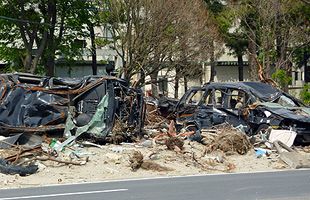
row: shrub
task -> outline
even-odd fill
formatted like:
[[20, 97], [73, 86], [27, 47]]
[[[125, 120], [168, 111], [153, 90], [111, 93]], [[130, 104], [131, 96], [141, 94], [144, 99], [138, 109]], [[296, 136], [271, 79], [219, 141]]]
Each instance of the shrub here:
[[305, 104], [310, 105], [310, 84], [305, 84], [303, 88], [303, 90], [302, 90], [300, 95], [302, 100]]
[[282, 69], [278, 69], [273, 75], [272, 73], [272, 78], [277, 82], [282, 89], [286, 88], [290, 83], [291, 85], [292, 77], [286, 74], [288, 73], [286, 71]]

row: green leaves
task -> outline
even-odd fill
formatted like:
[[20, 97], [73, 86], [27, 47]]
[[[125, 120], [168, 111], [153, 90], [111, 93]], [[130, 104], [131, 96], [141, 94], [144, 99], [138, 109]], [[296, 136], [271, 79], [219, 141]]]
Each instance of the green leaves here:
[[305, 84], [302, 91], [300, 95], [301, 95], [301, 98], [305, 104], [310, 105], [310, 84], [308, 83], [309, 84]]
[[282, 69], [278, 69], [273, 75], [272, 73], [272, 78], [279, 84], [282, 89], [284, 89], [287, 85], [291, 84], [292, 80], [292, 77], [289, 75], [288, 75], [286, 71]]

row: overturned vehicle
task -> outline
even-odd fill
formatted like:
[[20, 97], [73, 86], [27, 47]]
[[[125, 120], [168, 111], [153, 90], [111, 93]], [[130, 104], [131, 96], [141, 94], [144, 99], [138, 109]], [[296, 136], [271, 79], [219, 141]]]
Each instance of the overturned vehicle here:
[[259, 82], [240, 82], [236, 83], [209, 83], [201, 87], [194, 87], [187, 91], [177, 104], [175, 110], [177, 126], [189, 129], [196, 130], [196, 136], [205, 130], [217, 124], [228, 123], [240, 129], [249, 135], [253, 135], [270, 128], [277, 129], [294, 130], [297, 134], [295, 142], [300, 143], [306, 143], [310, 142], [310, 108], [306, 107], [303, 103], [288, 94], [277, 89], [267, 84]]
[[143, 126], [143, 119], [144, 115], [143, 111], [144, 104], [141, 90], [130, 88], [124, 80], [109, 76], [89, 76], [77, 79], [66, 78], [46, 77], [27, 74], [16, 73], [14, 74], [1, 74], [0, 79], [1, 83], [0, 88], [0, 135], [10, 135], [18, 133], [58, 133], [63, 134], [67, 137], [85, 134], [90, 136], [96, 140], [100, 140], [104, 141], [111, 133], [116, 121], [121, 124], [122, 130], [134, 133], [140, 133]]

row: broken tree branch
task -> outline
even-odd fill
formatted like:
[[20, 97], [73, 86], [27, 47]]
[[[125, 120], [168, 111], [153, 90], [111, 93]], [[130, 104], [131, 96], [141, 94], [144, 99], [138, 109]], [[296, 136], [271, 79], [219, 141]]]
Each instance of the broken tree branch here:
[[48, 160], [60, 163], [68, 164], [77, 165], [82, 166], [80, 165], [85, 165], [87, 161], [86, 159], [86, 162], [76, 162], [68, 161], [60, 160], [50, 157], [37, 157], [27, 160], [24, 161], [18, 164], [19, 165], [21, 165], [25, 163], [30, 162], [37, 160], [42, 161], [50, 161]]

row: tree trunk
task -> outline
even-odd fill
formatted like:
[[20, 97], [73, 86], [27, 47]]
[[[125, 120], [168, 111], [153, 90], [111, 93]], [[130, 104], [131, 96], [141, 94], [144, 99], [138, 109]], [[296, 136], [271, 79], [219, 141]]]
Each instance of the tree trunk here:
[[176, 75], [175, 76], [175, 81], [174, 90], [175, 88], [174, 98], [178, 99], [179, 85], [180, 76], [181, 70], [178, 68], [181, 66], [177, 65], [175, 68]]
[[[45, 64], [46, 74], [49, 76], [54, 76], [55, 70], [55, 36], [54, 38], [55, 29], [57, 14], [56, 2], [54, 1], [50, 1], [49, 7], [51, 16], [51, 24], [47, 38], [47, 45], [46, 43], [47, 49], [47, 59]], [[60, 32], [62, 31], [60, 28]], [[62, 18], [61, 21], [63, 20]]]
[[175, 80], [174, 91], [175, 89], [174, 94], [174, 98], [178, 99], [179, 85], [179, 78], [176, 77]]
[[158, 72], [157, 70], [155, 71], [154, 72], [150, 74], [151, 79], [151, 83], [152, 95], [156, 97], [158, 96], [158, 84], [157, 80], [158, 76]]
[[89, 26], [90, 35], [91, 43], [91, 47], [92, 63], [92, 71], [93, 75], [97, 75], [97, 62], [96, 51], [95, 36], [94, 27], [92, 23], [90, 23]]
[[286, 52], [287, 54], [287, 35], [289, 35], [289, 31], [285, 31], [283, 28], [283, 24], [285, 19], [283, 17], [280, 10], [280, 1], [278, 0], [276, 2], [276, 14], [275, 21], [276, 27], [275, 25], [276, 43], [277, 61], [276, 68], [278, 69], [289, 70], [288, 67], [287, 57]]
[[[146, 76], [144, 71], [142, 67], [140, 70], [140, 77], [138, 81], [135, 85], [139, 87], [146, 85], [145, 84], [145, 76]], [[130, 78], [128, 73], [128, 76], [126, 80], [130, 81]]]
[[30, 72], [30, 70], [32, 62], [32, 52], [28, 50], [26, 50], [26, 56], [23, 63], [24, 64], [24, 68], [26, 72]]
[[211, 69], [210, 74], [210, 78], [209, 82], [214, 82], [214, 78], [216, 74], [215, 69], [216, 64], [215, 61], [215, 53], [214, 44], [212, 41], [211, 43], [210, 52], [211, 50], [210, 61]]
[[188, 81], [186, 76], [184, 76], [184, 87], [185, 93], [188, 89]]
[[258, 79], [258, 73], [256, 59], [256, 46], [255, 42], [256, 40], [256, 36], [252, 29], [251, 31], [250, 29], [249, 34], [248, 43], [248, 50], [249, 56], [248, 54], [249, 62], [249, 70], [250, 80], [255, 81], [259, 80]]
[[46, 46], [47, 41], [47, 37], [48, 33], [47, 30], [44, 30], [43, 37], [40, 44], [35, 56], [32, 62], [31, 68], [30, 71], [32, 73], [34, 73], [38, 64], [39, 60], [41, 57]]
[[46, 75], [49, 76], [54, 76], [55, 74], [55, 52], [51, 52], [47, 59], [45, 67], [46, 69]]
[[236, 57], [238, 57], [238, 69], [239, 81], [243, 81], [244, 80], [243, 75], [243, 61], [242, 54], [240, 54]]

